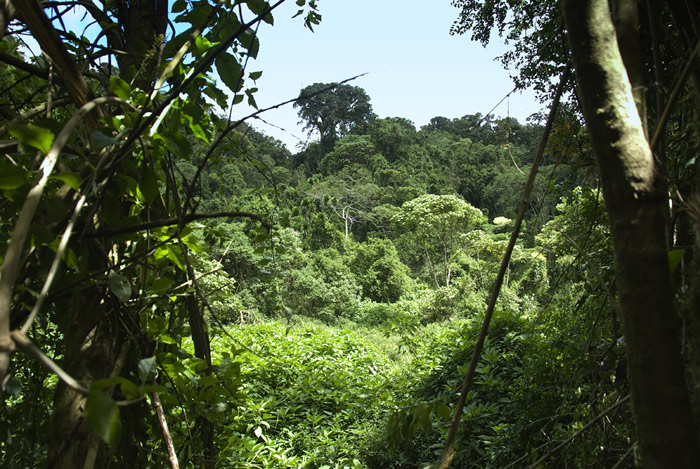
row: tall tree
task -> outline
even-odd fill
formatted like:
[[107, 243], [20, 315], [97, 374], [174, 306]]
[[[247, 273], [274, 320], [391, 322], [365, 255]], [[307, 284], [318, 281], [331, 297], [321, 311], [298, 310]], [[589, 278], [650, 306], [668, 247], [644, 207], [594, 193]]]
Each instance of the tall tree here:
[[336, 86], [332, 84], [316, 83], [301, 90], [298, 101], [294, 102], [294, 107], [298, 109], [298, 115], [305, 124], [305, 130], [318, 132], [321, 146], [323, 153], [330, 151], [338, 138], [346, 135], [354, 128], [368, 122], [373, 116], [369, 97], [363, 88], [345, 84]]
[[[216, 87], [211, 75], [215, 70], [238, 104], [244, 92], [253, 104], [255, 87], [247, 87], [246, 63], [257, 56], [259, 44], [255, 31], [260, 22], [272, 23], [272, 11], [283, 2], [251, 1], [231, 3], [214, 1], [44, 2], [26, 0], [3, 3], [3, 67], [11, 67], [26, 85], [0, 96], [0, 134], [11, 143], [2, 150], [9, 155], [0, 162], [0, 240], [2, 248], [0, 286], [0, 383], [5, 390], [26, 393], [26, 402], [39, 395], [33, 367], [26, 365], [29, 358], [60, 378], [51, 407], [52, 425], [36, 436], [37, 426], [22, 430], [22, 404], [7, 414], [15, 446], [30, 436], [41, 448], [37, 451], [12, 451], [20, 465], [46, 464], [56, 468], [123, 466], [177, 466], [177, 456], [198, 467], [213, 467], [216, 457], [211, 406], [236, 397], [226, 381], [235, 382], [236, 374], [227, 375], [210, 358], [208, 333], [203, 314], [208, 301], [199, 287], [191, 259], [202, 244], [187, 223], [209, 217], [248, 217], [270, 226], [262, 216], [236, 211], [214, 214], [199, 213], [194, 189], [199, 175], [225, 136], [241, 123], [213, 123], [208, 117], [213, 101], [225, 108], [228, 95]], [[31, 62], [7, 45], [26, 32], [42, 47], [44, 57]], [[194, 179], [182, 181], [174, 167], [177, 160], [198, 164]], [[168, 18], [187, 26], [177, 35], [166, 37]], [[68, 15], [91, 18], [90, 29], [67, 21]], [[181, 453], [158, 451], [165, 445], [172, 449], [174, 435], [188, 435], [176, 443]], [[308, 5], [307, 27], [318, 22], [315, 6]], [[171, 304], [167, 296], [178, 290], [185, 299]], [[168, 409], [189, 417], [180, 421], [170, 419]], [[183, 339], [192, 341], [194, 350], [179, 347]], [[205, 151], [195, 155], [193, 140]], [[36, 460], [35, 455], [48, 454], [46, 461]], [[177, 431], [168, 432], [168, 421]]]
[[[697, 286], [692, 283], [697, 277], [697, 264], [683, 262], [672, 279], [669, 273], [669, 248], [685, 249], [687, 261], [692, 256], [688, 215], [695, 211], [693, 202], [682, 212], [675, 208], [691, 198], [697, 178], [697, 167], [686, 139], [697, 139], [698, 97], [684, 82], [689, 73], [697, 83], [700, 76], [696, 58], [698, 37], [696, 2], [653, 2], [589, 0], [581, 1], [565, 0], [561, 11], [554, 2], [525, 2], [456, 0], [452, 3], [462, 11], [452, 31], [461, 34], [471, 30], [473, 38], [487, 44], [494, 29], [515, 45], [502, 58], [504, 64], [517, 68], [516, 86], [533, 86], [545, 95], [550, 91], [553, 75], [559, 73], [572, 55], [578, 84], [571, 104], [583, 113], [606, 201], [616, 261], [614, 291], [621, 310], [640, 453], [645, 467], [690, 467], [698, 458], [697, 431], [700, 405], [698, 379], [700, 339], [698, 332]], [[676, 83], [667, 83], [670, 75], [680, 76]], [[675, 25], [670, 28], [658, 28], [658, 22]], [[679, 315], [684, 321], [684, 330], [679, 327]], [[685, 139], [675, 138], [679, 130]], [[673, 114], [674, 106], [683, 110]], [[685, 376], [693, 380], [687, 386]], [[616, 20], [612, 21], [611, 4]]]
[[[646, 115], [643, 95], [634, 95], [631, 80], [637, 79], [641, 61], [638, 47], [631, 47], [634, 33], [624, 26], [620, 37], [625, 39], [628, 60], [623, 61], [607, 0], [565, 0], [563, 6], [579, 88], [582, 108], [597, 160], [610, 224], [615, 256], [618, 295], [624, 327], [631, 387], [640, 451], [644, 467], [693, 467], [700, 458], [683, 363], [679, 320], [675, 307], [668, 260], [668, 186], [656, 164], [640, 116]], [[627, 17], [626, 23], [636, 25], [636, 18]], [[637, 13], [627, 10], [628, 16]]]

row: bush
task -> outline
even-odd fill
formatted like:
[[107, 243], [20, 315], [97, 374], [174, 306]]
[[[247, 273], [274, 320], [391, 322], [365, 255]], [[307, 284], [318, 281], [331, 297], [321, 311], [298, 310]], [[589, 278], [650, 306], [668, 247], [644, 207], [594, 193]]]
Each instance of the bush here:
[[388, 358], [375, 350], [371, 344], [353, 333], [331, 329], [325, 326], [315, 327], [286, 328], [279, 323], [228, 328], [228, 335], [220, 335], [211, 348], [217, 351], [217, 360], [224, 355], [224, 349], [243, 352], [238, 358], [241, 376], [248, 399], [229, 419], [225, 431], [218, 435], [221, 468], [242, 462], [255, 460], [259, 467], [318, 467], [326, 463], [330, 467], [366, 467], [360, 460], [371, 434], [376, 432], [385, 408], [393, 399], [389, 383], [393, 366]]

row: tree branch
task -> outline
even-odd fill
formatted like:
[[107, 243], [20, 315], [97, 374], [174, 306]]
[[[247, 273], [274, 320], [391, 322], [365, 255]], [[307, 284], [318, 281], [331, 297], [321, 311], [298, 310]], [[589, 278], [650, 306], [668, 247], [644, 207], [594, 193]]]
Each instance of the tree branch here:
[[27, 355], [37, 360], [42, 365], [49, 370], [54, 373], [72, 389], [77, 392], [83, 395], [88, 395], [88, 390], [84, 387], [57, 364], [47, 356], [20, 331], [15, 330], [10, 333], [11, 338], [18, 348]]
[[180, 217], [172, 217], [153, 221], [140, 224], [111, 229], [100, 230], [86, 236], [88, 238], [101, 238], [124, 234], [131, 233], [167, 226], [183, 225], [196, 220], [219, 218], [251, 218], [261, 223], [268, 230], [272, 228], [271, 223], [265, 218], [260, 215], [252, 213], [239, 211], [227, 211], [225, 212], [217, 212], [202, 214], [197, 213], [184, 215]]
[[10, 359], [3, 356], [12, 351], [14, 346], [10, 338], [10, 313], [14, 286], [19, 270], [24, 244], [33, 220], [45, 187], [56, 163], [60, 152], [67, 142], [71, 134], [82, 119], [99, 105], [111, 102], [122, 102], [118, 97], [102, 97], [89, 102], [79, 109], [58, 134], [43, 161], [40, 168], [41, 174], [34, 186], [29, 190], [12, 233], [0, 271], [0, 382], [3, 382]]

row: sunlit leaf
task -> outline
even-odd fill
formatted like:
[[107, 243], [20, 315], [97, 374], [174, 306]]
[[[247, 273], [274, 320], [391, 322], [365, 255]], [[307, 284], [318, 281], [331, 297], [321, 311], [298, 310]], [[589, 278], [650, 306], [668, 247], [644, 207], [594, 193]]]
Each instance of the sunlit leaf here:
[[228, 88], [235, 93], [241, 89], [243, 80], [242, 81], [243, 71], [241, 66], [238, 62], [232, 55], [226, 52], [223, 52], [216, 57], [215, 64], [219, 75], [221, 79]]
[[27, 145], [31, 146], [47, 154], [54, 140], [54, 133], [45, 128], [30, 124], [8, 123], [7, 126], [10, 135]]
[[78, 174], [69, 172], [65, 172], [57, 174], [51, 176], [51, 179], [59, 180], [63, 182], [76, 191], [80, 190], [82, 184], [82, 180]]
[[120, 301], [125, 302], [129, 300], [131, 296], [132, 291], [128, 279], [124, 276], [115, 272], [110, 272], [108, 279], [108, 283], [109, 287], [112, 292]]
[[131, 92], [131, 88], [127, 82], [123, 80], [118, 77], [113, 75], [114, 76], [110, 76], [110, 87], [111, 89], [117, 97], [123, 100], [128, 100]]

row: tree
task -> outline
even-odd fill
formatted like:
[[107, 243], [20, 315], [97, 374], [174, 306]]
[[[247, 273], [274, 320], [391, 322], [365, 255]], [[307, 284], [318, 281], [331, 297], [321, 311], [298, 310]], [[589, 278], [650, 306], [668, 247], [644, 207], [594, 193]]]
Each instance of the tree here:
[[[692, 198], [698, 187], [697, 163], [684, 150], [688, 148], [675, 137], [680, 128], [697, 139], [698, 97], [685, 82], [689, 75], [698, 84], [700, 71], [694, 59], [698, 34], [690, 19], [697, 17], [698, 6], [693, 2], [579, 1], [563, 1], [563, 18], [555, 2], [524, 2], [456, 0], [461, 13], [452, 31], [459, 34], [472, 30], [472, 37], [487, 44], [494, 29], [515, 46], [501, 58], [505, 64], [517, 68], [516, 86], [532, 85], [545, 96], [551, 92], [552, 80], [573, 59], [578, 85], [570, 105], [584, 116], [590, 142], [576, 138], [583, 160], [587, 146], [592, 145], [605, 198], [615, 258], [615, 300], [619, 302], [625, 333], [625, 344], [640, 454], [644, 467], [690, 467], [699, 458], [696, 436], [700, 414], [698, 306], [697, 262], [693, 260], [691, 220], [692, 202], [683, 215], [673, 207]], [[671, 277], [669, 255], [685, 252], [685, 260]], [[669, 200], [669, 187], [679, 188], [675, 199]], [[678, 317], [683, 319], [686, 332], [679, 328]], [[676, 82], [670, 82], [672, 76], [681, 76]], [[674, 26], [660, 29], [660, 23]]]
[[[209, 120], [213, 101], [226, 108], [227, 96], [212, 79], [214, 69], [239, 104], [244, 95], [253, 105], [255, 88], [247, 84], [260, 72], [247, 73], [245, 65], [259, 50], [255, 24], [272, 21], [272, 11], [282, 2], [246, 1], [228, 10], [223, 2], [204, 1], [54, 2], [50, 5], [29, 0], [2, 3], [2, 61], [30, 85], [20, 94], [2, 93], [2, 136], [13, 143], [4, 148], [0, 205], [2, 260], [0, 283], [0, 385], [18, 395], [18, 403], [7, 411], [13, 442], [3, 441], [3, 449], [20, 466], [48, 465], [56, 468], [124, 466], [176, 466], [178, 457], [197, 467], [213, 467], [216, 460], [215, 424], [223, 417], [215, 409], [227, 399], [236, 401], [237, 372], [212, 361], [204, 309], [213, 314], [190, 259], [204, 244], [189, 222], [213, 217], [248, 218], [269, 227], [263, 216], [234, 210], [216, 214], [199, 212], [195, 188], [202, 171], [225, 137], [241, 123]], [[47, 371], [56, 383], [49, 425], [21, 428], [27, 400], [46, 394], [42, 390]], [[27, 32], [39, 43], [47, 59], [28, 60], [8, 45]], [[190, 180], [181, 181], [175, 162], [190, 161], [196, 169]], [[71, 29], [68, 14], [90, 18], [92, 30]], [[168, 17], [187, 27], [173, 37], [166, 37]], [[307, 26], [319, 22], [314, 5], [308, 5]], [[26, 453], [11, 445], [30, 440], [36, 445]], [[193, 140], [205, 147], [195, 159]], [[28, 358], [45, 368], [43, 376]], [[172, 414], [187, 415], [187, 419], [173, 419]]]
[[298, 115], [305, 124], [304, 129], [310, 132], [318, 131], [322, 154], [330, 151], [338, 138], [349, 134], [352, 129], [370, 121], [373, 116], [369, 96], [362, 88], [345, 84], [335, 86], [332, 84], [316, 83], [302, 89], [298, 99], [293, 106], [298, 109]]
[[[628, 53], [624, 64], [607, 1], [564, 1], [564, 12], [575, 66], [583, 112], [596, 156], [609, 217], [616, 263], [617, 287], [628, 355], [628, 365], [641, 455], [645, 467], [692, 467], [700, 457], [685, 376], [680, 338], [680, 325], [674, 306], [674, 296], [669, 268], [666, 236], [669, 220], [668, 215], [667, 184], [655, 162], [640, 116], [645, 114], [639, 103], [644, 98], [633, 94], [635, 65], [641, 65], [641, 58]], [[623, 38], [629, 32], [622, 29], [617, 36]], [[650, 354], [650, 344], [655, 344]], [[626, 19], [635, 22], [635, 17]]]
[[[404, 228], [407, 232], [406, 236], [421, 250], [435, 283], [438, 287], [442, 285], [449, 287], [452, 275], [453, 261], [460, 246], [461, 236], [469, 230], [485, 222], [485, 218], [480, 210], [472, 206], [456, 195], [440, 195], [426, 194], [403, 204], [400, 211], [394, 217], [394, 222]], [[437, 272], [438, 260], [443, 264], [443, 274], [439, 278]]]

